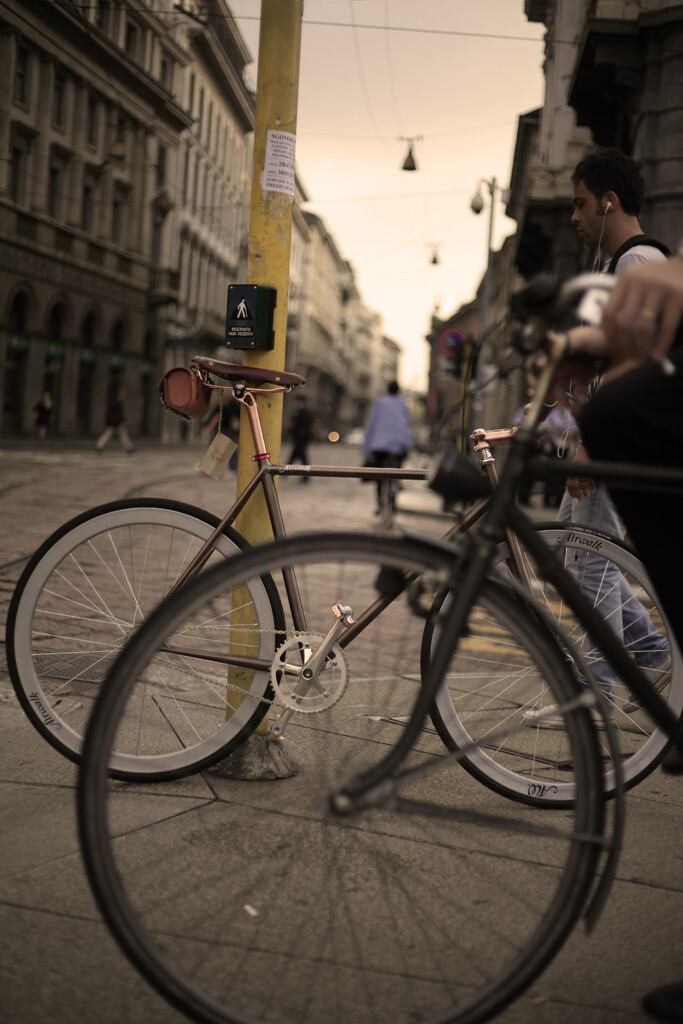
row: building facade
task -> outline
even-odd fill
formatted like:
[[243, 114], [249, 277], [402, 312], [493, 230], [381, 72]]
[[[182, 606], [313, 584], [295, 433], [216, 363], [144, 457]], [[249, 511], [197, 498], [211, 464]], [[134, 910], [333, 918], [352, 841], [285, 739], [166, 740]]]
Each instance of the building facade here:
[[3, 432], [30, 429], [33, 405], [45, 387], [54, 394], [56, 430], [64, 433], [97, 431], [103, 424], [109, 393], [125, 384], [129, 418], [135, 430], [149, 430], [150, 402], [163, 338], [158, 312], [175, 286], [172, 264], [162, 242], [170, 205], [168, 182], [175, 178], [178, 138], [192, 120], [175, 97], [174, 84], [182, 75], [189, 59], [160, 14], [102, 2], [87, 9], [29, 0], [22, 4], [0, 4], [0, 48], [3, 83], [0, 116], [0, 323], [0, 378]]
[[158, 4], [98, 1], [86, 7], [35, 0], [0, 4], [0, 49], [3, 84], [0, 101], [0, 375], [3, 433], [31, 432], [34, 403], [47, 387], [55, 402], [53, 427], [59, 434], [97, 434], [104, 422], [109, 397], [123, 385], [128, 419], [134, 433], [156, 436], [163, 427], [156, 383], [165, 367], [188, 350], [212, 351], [224, 335], [226, 283], [245, 273], [254, 101], [242, 77], [251, 58], [223, 0], [202, 3], [201, 14], [179, 14], [170, 2]]

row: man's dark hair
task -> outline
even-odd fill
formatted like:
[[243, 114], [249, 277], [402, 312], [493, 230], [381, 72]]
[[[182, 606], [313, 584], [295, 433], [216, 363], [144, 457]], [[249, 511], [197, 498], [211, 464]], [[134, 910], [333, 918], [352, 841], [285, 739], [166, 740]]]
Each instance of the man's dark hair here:
[[391, 381], [388, 385], [387, 390], [389, 394], [394, 395], [398, 394], [399, 390], [399, 386], [397, 381]]
[[636, 216], [640, 213], [644, 192], [644, 180], [635, 160], [614, 148], [603, 148], [587, 156], [577, 164], [572, 177], [573, 184], [583, 181], [588, 190], [599, 200], [609, 191], [616, 193], [626, 214]]

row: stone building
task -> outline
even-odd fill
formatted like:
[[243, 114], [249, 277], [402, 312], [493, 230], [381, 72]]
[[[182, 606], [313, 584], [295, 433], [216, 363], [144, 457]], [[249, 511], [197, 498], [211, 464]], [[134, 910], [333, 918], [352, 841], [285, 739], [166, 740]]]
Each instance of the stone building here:
[[[615, 146], [637, 159], [645, 180], [645, 199], [640, 218], [643, 229], [673, 247], [683, 235], [683, 6], [670, 0], [524, 0], [527, 19], [546, 25], [543, 106], [519, 116], [506, 208], [506, 215], [517, 222], [517, 230], [493, 256], [489, 322], [496, 323], [506, 316], [511, 294], [537, 272], [548, 272], [562, 279], [592, 266], [594, 253], [583, 247], [572, 224], [572, 169], [593, 146]], [[478, 339], [478, 323], [474, 315], [483, 298], [483, 281], [472, 304], [466, 304], [448, 319], [434, 323], [427, 338], [431, 353], [429, 410], [432, 422], [438, 422], [453, 391], [453, 381], [442, 379], [442, 358], [437, 344], [440, 331], [466, 317], [469, 328]], [[521, 374], [489, 386], [469, 422], [480, 416], [486, 426], [504, 425], [514, 407], [526, 399], [526, 388]], [[485, 358], [493, 366], [500, 362], [505, 338], [501, 335], [486, 345]]]
[[55, 399], [54, 429], [61, 434], [97, 434], [104, 421], [109, 394], [124, 384], [128, 417], [134, 433], [157, 434], [161, 424], [156, 382], [166, 364], [187, 339], [201, 348], [213, 347], [223, 338], [226, 284], [244, 264], [254, 103], [241, 74], [250, 57], [223, 0], [202, 4], [203, 17], [178, 13], [171, 4], [95, 2], [84, 7], [42, 0], [0, 3], [0, 217], [0, 380], [3, 432], [31, 431], [34, 403], [46, 387]]

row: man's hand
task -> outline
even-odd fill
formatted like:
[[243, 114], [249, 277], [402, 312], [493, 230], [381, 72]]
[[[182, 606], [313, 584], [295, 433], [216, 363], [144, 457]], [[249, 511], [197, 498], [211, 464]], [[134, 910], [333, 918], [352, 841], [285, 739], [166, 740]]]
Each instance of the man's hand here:
[[677, 256], [665, 261], [639, 264], [628, 268], [617, 279], [603, 312], [603, 325], [607, 342], [614, 353], [618, 353], [623, 357], [644, 361], [652, 357], [660, 358], [668, 352], [683, 317], [683, 259]]
[[[591, 478], [583, 477], [568, 477], [566, 481], [568, 491], [573, 499], [581, 500], [595, 491], [595, 483]], [[583, 445], [578, 448], [573, 461], [590, 463], [590, 459]]]

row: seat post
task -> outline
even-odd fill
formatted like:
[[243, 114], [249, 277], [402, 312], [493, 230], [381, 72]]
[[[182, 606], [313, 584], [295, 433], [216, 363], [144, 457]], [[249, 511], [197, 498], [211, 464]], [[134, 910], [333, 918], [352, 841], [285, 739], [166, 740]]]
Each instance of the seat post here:
[[246, 409], [255, 451], [254, 460], [260, 462], [270, 458], [270, 454], [267, 450], [258, 408], [256, 401], [252, 393], [243, 385], [235, 385], [233, 389], [234, 396]]

